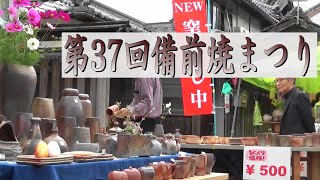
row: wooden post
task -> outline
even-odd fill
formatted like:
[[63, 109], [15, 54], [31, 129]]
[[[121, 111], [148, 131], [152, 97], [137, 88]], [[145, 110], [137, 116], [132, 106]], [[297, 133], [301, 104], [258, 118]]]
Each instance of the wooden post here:
[[96, 106], [96, 116], [99, 117], [100, 117], [100, 127], [106, 127], [106, 118], [105, 114], [106, 110], [106, 90], [107, 80], [104, 78], [100, 78], [98, 79], [97, 80], [97, 88]]
[[197, 135], [200, 136], [201, 134], [201, 116], [192, 116], [192, 133], [193, 135]]
[[48, 64], [48, 60], [46, 59], [45, 59], [40, 62], [40, 81], [39, 96], [41, 97], [45, 97], [43, 98], [47, 97], [48, 78], [48, 68], [49, 68]]
[[80, 94], [81, 94], [85, 93], [85, 79], [83, 78], [77, 78], [77, 89], [78, 89]]
[[52, 91], [51, 95], [55, 105], [55, 109], [57, 106], [58, 101], [59, 103], [60, 88], [61, 72], [61, 70], [60, 61], [55, 61], [55, 59], [52, 63], [52, 87], [51, 91]]
[[[293, 180], [300, 180], [300, 151], [293, 151], [292, 154], [292, 174]], [[309, 170], [309, 167], [308, 168]]]
[[309, 180], [319, 180], [320, 176], [320, 170], [319, 172], [320, 166], [320, 152], [307, 152], [307, 155], [309, 159], [307, 169], [307, 175]]
[[96, 116], [96, 100], [97, 96], [96, 91], [97, 93], [96, 89], [97, 85], [96, 87], [97, 79], [91, 78], [90, 81], [90, 91], [89, 96], [92, 103], [92, 116]]

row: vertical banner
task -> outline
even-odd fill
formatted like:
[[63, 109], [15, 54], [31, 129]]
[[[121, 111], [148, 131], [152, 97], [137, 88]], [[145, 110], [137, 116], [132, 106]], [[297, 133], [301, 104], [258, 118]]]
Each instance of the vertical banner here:
[[212, 105], [213, 103], [212, 98], [212, 94], [211, 79], [209, 78], [181, 78], [181, 84], [183, 95], [183, 100], [184, 114], [185, 116], [189, 116], [203, 114], [212, 114]]
[[[211, 79], [209, 78], [198, 80], [191, 78], [182, 78], [181, 82], [183, 98], [184, 116], [188, 116], [206, 114], [212, 114], [214, 105], [213, 103], [212, 96], [213, 91], [211, 86]], [[177, 32], [188, 32], [192, 33], [197, 32], [208, 32], [207, 23], [207, 13], [206, 0], [172, 0], [173, 9], [173, 13], [175, 30]]]
[[173, 5], [173, 10], [174, 24], [176, 32], [208, 32], [206, 25], [207, 21], [206, 0], [174, 0], [172, 1]]

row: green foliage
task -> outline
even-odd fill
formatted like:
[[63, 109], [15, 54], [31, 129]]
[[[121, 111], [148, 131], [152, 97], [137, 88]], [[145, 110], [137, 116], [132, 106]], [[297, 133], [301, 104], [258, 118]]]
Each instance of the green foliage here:
[[21, 32], [9, 33], [4, 30], [6, 29], [0, 28], [0, 64], [19, 64], [28, 66], [32, 66], [38, 63], [42, 55], [42, 53], [38, 50], [30, 50], [27, 46], [27, 42], [31, 37], [32, 39], [32, 35], [28, 34], [25, 31]]

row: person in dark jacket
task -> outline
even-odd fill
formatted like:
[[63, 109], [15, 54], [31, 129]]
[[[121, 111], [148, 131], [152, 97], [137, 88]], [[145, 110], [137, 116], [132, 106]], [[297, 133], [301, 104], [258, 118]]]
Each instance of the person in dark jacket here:
[[295, 78], [277, 78], [275, 81], [279, 94], [285, 99], [284, 103], [283, 116], [281, 120], [280, 129], [280, 134], [283, 135], [299, 134], [315, 132], [314, 118], [312, 115], [311, 104], [306, 94], [302, 92], [295, 87]]

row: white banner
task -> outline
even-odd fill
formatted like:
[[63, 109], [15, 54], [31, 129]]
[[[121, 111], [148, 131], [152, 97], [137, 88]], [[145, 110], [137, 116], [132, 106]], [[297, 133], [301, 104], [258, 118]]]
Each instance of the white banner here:
[[62, 33], [62, 78], [122, 78], [145, 77], [177, 78], [192, 77], [228, 78], [235, 77], [241, 78], [260, 77], [317, 77], [317, 33], [100, 33], [96, 32], [94, 33]]
[[244, 147], [243, 171], [243, 179], [254, 180], [271, 180], [269, 179], [276, 180], [290, 180], [291, 164], [291, 147], [273, 147], [251, 146], [246, 146]]

